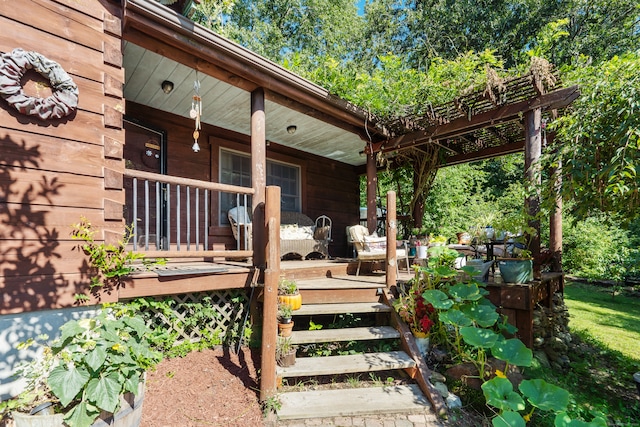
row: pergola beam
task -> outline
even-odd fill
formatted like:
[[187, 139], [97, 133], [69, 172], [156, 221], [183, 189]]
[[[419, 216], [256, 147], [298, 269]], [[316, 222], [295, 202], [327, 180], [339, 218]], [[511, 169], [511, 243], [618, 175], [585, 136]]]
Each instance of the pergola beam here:
[[[471, 117], [460, 117], [445, 124], [431, 127], [427, 129], [402, 135], [383, 143], [375, 143], [372, 148], [373, 152], [382, 151], [383, 153], [408, 149], [431, 142], [451, 138], [455, 138], [474, 131], [491, 126], [512, 121], [519, 120], [523, 114], [536, 109], [560, 109], [572, 103], [580, 94], [578, 86], [573, 86], [562, 89], [531, 99], [507, 105], [481, 113]], [[371, 148], [366, 146], [365, 152], [370, 152]]]

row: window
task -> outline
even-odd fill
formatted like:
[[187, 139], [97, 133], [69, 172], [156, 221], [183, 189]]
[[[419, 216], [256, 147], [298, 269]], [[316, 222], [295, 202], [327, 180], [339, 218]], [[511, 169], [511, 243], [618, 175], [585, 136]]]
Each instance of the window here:
[[275, 162], [267, 161], [267, 185], [273, 185], [281, 187], [281, 209], [285, 211], [301, 212], [300, 202], [299, 179], [300, 171], [299, 167], [289, 165]]
[[[286, 211], [301, 212], [300, 167], [275, 161], [267, 160], [267, 185], [275, 185], [281, 187], [281, 210]], [[251, 159], [247, 154], [226, 150], [220, 150], [220, 183], [251, 187]], [[220, 225], [228, 224], [227, 211], [236, 205], [236, 196], [232, 194], [222, 193], [220, 197]], [[251, 205], [250, 197], [247, 203]]]

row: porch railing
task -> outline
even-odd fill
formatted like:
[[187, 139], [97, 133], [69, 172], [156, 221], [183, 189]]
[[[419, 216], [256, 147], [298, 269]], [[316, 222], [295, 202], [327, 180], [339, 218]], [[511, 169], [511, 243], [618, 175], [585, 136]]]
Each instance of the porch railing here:
[[213, 194], [231, 194], [237, 205], [249, 210], [248, 199], [255, 191], [251, 188], [170, 176], [136, 170], [125, 169], [124, 177], [132, 180], [124, 185], [127, 190], [125, 219], [132, 225], [131, 240], [134, 251], [143, 251], [149, 257], [210, 257], [223, 256], [244, 258], [253, 256], [253, 251], [240, 248], [250, 248], [249, 240], [251, 236], [250, 230], [245, 226], [244, 232], [239, 234], [236, 250], [210, 250], [209, 230], [211, 223], [211, 202]]

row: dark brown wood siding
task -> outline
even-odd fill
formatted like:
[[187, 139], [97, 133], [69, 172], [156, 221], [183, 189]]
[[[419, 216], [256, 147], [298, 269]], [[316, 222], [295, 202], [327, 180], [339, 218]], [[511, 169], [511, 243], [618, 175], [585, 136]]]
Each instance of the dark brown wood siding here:
[[[83, 215], [108, 236], [116, 237], [123, 227], [122, 217], [105, 220], [105, 205], [120, 207], [125, 199], [121, 188], [105, 185], [105, 176], [114, 177], [116, 183], [124, 168], [121, 151], [124, 141], [121, 118], [124, 107], [122, 92], [124, 73], [122, 68], [120, 6], [107, 0], [25, 0], [18, 2], [0, 2], [0, 52], [10, 52], [16, 48], [37, 52], [56, 62], [73, 78], [79, 89], [79, 104], [76, 113], [62, 119], [45, 121], [20, 114], [0, 97], [0, 193], [0, 314], [72, 306], [74, 294], [81, 291], [89, 282], [85, 256], [76, 250], [77, 243], [70, 238], [71, 225]], [[23, 80], [24, 90], [29, 95], [43, 97], [50, 96], [49, 81], [31, 70]], [[102, 301], [113, 301], [116, 295], [103, 295]]]
[[[270, 142], [267, 152], [267, 158], [299, 166], [301, 170], [302, 192], [302, 211], [313, 219], [323, 214], [329, 216], [333, 222], [333, 241], [330, 247], [330, 255], [335, 256], [346, 256], [346, 226], [356, 224], [358, 220], [359, 196], [359, 183], [356, 169], [352, 166], [313, 155]], [[219, 182], [218, 168], [220, 147], [250, 154], [250, 140], [249, 136], [205, 124], [202, 125], [199, 142], [201, 150], [198, 154], [191, 151], [193, 126], [193, 120], [169, 114], [141, 105], [127, 102], [127, 117], [165, 131], [167, 135], [167, 173], [174, 176]], [[229, 226], [219, 226], [217, 195], [212, 195], [211, 212], [212, 226], [210, 230], [212, 245], [215, 249], [236, 247]]]

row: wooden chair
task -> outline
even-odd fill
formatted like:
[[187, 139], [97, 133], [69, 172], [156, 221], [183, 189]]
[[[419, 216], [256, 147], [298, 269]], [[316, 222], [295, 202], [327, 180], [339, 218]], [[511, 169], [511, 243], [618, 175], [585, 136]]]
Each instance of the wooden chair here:
[[[370, 235], [367, 228], [361, 225], [350, 226], [348, 232], [349, 240], [353, 245], [357, 254], [358, 265], [356, 275], [358, 277], [362, 262], [370, 262], [381, 261], [386, 262], [387, 251], [386, 248], [386, 237], [379, 237]], [[408, 253], [406, 247], [406, 243], [404, 249], [396, 249], [396, 260], [404, 257], [408, 274], [410, 271]], [[398, 264], [396, 261], [396, 268], [398, 271]]]

